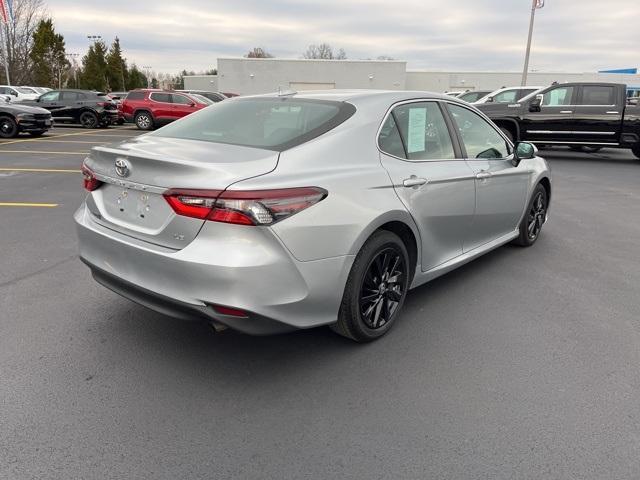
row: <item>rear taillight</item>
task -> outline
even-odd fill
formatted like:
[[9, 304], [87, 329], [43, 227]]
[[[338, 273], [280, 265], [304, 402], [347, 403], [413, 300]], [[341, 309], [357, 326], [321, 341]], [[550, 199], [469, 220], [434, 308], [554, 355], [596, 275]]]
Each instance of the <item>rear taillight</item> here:
[[95, 190], [101, 186], [102, 182], [96, 178], [94, 172], [90, 170], [87, 166], [83, 164], [81, 170], [83, 177], [83, 184], [85, 189], [90, 192]]
[[177, 214], [206, 220], [243, 225], [270, 225], [301, 211], [319, 202], [327, 196], [326, 190], [316, 187], [303, 187], [269, 190], [243, 191], [230, 191], [170, 190], [163, 195]]

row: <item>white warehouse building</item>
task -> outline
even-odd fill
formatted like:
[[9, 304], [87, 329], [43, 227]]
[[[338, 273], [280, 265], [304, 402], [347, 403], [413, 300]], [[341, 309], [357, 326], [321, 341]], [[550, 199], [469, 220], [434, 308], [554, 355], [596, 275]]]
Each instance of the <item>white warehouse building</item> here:
[[[279, 89], [298, 91], [316, 89], [363, 89], [414, 90], [440, 92], [470, 90], [491, 90], [506, 86], [520, 85], [521, 73], [513, 72], [447, 72], [406, 70], [406, 61], [335, 60], [219, 58], [217, 62], [217, 75], [185, 76], [185, 89], [200, 90], [214, 90], [245, 95], [275, 92]], [[640, 86], [640, 75], [626, 74], [596, 73], [530, 72], [527, 84], [544, 86], [556, 81], [561, 83], [566, 82], [603, 81]]]

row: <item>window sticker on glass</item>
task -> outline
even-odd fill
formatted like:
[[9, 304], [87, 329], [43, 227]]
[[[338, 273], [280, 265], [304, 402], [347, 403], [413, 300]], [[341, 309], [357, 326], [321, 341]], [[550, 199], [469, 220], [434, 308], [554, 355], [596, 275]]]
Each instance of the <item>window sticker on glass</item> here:
[[409, 112], [408, 139], [407, 149], [408, 153], [412, 153], [425, 151], [426, 113], [428, 109], [424, 108], [411, 108]]

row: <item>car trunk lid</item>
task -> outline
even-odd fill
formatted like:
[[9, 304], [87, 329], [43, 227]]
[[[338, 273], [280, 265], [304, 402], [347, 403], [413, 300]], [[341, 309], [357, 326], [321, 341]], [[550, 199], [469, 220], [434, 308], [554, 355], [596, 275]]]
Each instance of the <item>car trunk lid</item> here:
[[87, 199], [87, 206], [94, 215], [95, 221], [108, 228], [136, 238], [169, 248], [181, 249], [196, 237], [205, 220], [176, 215], [162, 194], [171, 188], [201, 190], [224, 190], [233, 183], [270, 172], [277, 166], [278, 152], [262, 149], [208, 142], [145, 135], [111, 146], [95, 147], [84, 164], [104, 183], [97, 189], [90, 193]]

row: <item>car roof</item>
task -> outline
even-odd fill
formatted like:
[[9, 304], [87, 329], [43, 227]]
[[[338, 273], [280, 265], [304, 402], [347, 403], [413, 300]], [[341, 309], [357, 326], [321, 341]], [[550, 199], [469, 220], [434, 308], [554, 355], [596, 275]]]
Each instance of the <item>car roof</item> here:
[[[432, 99], [455, 100], [455, 97], [448, 95], [434, 92], [422, 91], [369, 90], [360, 89], [333, 89], [329, 90], [313, 90], [297, 92], [287, 92], [256, 95], [252, 97], [271, 97], [275, 98], [284, 97], [319, 100], [340, 101], [355, 103], [373, 99], [380, 100], [384, 100], [393, 103], [405, 100], [418, 99]], [[241, 98], [252, 98], [246, 96]]]

